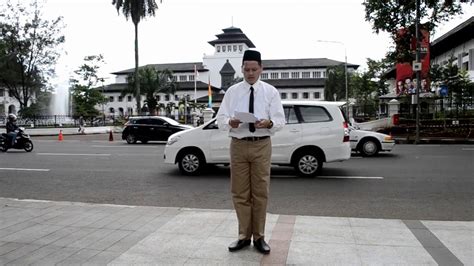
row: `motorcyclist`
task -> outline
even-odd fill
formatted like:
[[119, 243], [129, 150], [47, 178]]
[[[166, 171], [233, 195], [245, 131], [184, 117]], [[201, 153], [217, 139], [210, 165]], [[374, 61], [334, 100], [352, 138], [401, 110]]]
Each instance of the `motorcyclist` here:
[[11, 142], [11, 146], [12, 148], [15, 144], [18, 131], [19, 128], [16, 123], [17, 117], [15, 114], [9, 114], [8, 116], [8, 120], [6, 124], [6, 129], [8, 138]]

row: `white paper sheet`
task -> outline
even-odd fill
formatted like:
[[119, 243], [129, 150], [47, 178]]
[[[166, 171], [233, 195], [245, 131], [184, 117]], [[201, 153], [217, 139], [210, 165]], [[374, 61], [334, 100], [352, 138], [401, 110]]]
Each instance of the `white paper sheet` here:
[[236, 110], [235, 114], [234, 112], [235, 118], [239, 119], [241, 122], [248, 123], [253, 123], [257, 121], [258, 119], [254, 114], [246, 112], [237, 112]]

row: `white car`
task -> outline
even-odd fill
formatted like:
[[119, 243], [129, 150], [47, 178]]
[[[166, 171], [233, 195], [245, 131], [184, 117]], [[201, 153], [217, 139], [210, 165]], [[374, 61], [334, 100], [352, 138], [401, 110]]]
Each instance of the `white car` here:
[[[320, 173], [324, 162], [331, 162], [348, 160], [351, 154], [348, 125], [340, 107], [345, 103], [337, 102], [313, 101], [282, 101], [287, 122], [285, 126], [272, 137], [272, 164], [287, 166], [293, 166], [301, 176], [315, 176]], [[166, 145], [164, 155], [166, 163], [178, 164], [181, 173], [188, 175], [198, 175], [207, 164], [229, 164], [230, 160], [230, 139], [228, 132], [219, 130], [214, 118], [200, 127], [176, 133], [170, 136]]]
[[371, 131], [356, 129], [358, 128], [350, 125], [350, 146], [353, 151], [360, 152], [362, 156], [368, 157], [377, 155], [381, 151], [392, 151], [395, 144], [394, 139], [389, 135], [381, 133]]

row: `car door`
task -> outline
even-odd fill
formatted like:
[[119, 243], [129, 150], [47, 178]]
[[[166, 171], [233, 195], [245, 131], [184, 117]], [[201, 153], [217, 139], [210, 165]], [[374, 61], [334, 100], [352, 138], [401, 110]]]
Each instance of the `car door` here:
[[213, 122], [206, 126], [203, 130], [209, 131], [205, 133], [210, 137], [208, 139], [204, 140], [208, 149], [209, 153], [207, 160], [210, 163], [230, 163], [230, 139], [228, 131], [219, 130], [215, 119]]
[[139, 119], [133, 120], [133, 124], [130, 127], [130, 133], [134, 135], [138, 139], [144, 139], [148, 138], [149, 130], [147, 125], [148, 123], [148, 119], [142, 118], [143, 119]]
[[302, 126], [297, 116], [296, 110], [293, 105], [284, 105], [284, 110], [286, 122], [285, 126], [281, 130], [276, 132], [272, 139], [272, 163], [290, 163], [290, 156], [293, 152], [299, 145], [301, 141]]
[[172, 129], [172, 125], [169, 124], [169, 123], [162, 119], [158, 118], [152, 118], [150, 124], [150, 140], [162, 141], [166, 141], [171, 134], [173, 133]]

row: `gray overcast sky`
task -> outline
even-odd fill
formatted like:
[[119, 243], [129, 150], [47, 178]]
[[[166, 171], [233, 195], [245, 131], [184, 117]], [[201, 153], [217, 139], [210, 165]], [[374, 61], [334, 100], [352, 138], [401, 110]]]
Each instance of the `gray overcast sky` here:
[[[203, 54], [213, 54], [213, 47], [206, 42], [215, 39], [222, 29], [231, 26], [239, 27], [252, 41], [261, 52], [263, 59], [311, 58], [323, 57], [344, 61], [344, 47], [347, 51], [348, 62], [365, 66], [366, 58], [379, 59], [383, 57], [391, 44], [388, 34], [384, 33], [377, 34], [373, 33], [370, 24], [364, 20], [363, 0], [170, 0], [163, 0], [158, 9], [155, 17], [148, 17], [139, 24], [139, 42], [140, 64], [184, 62], [202, 61]], [[125, 20], [122, 14], [118, 14], [110, 0], [47, 0], [44, 6], [44, 14], [51, 17], [63, 16], [66, 26], [64, 30], [66, 42], [63, 48], [65, 53], [57, 64], [58, 82], [64, 85], [73, 71], [83, 62], [83, 58], [88, 55], [103, 54], [107, 63], [102, 69], [102, 75], [107, 76], [111, 72], [134, 67], [134, 39], [133, 22]], [[474, 5], [464, 4], [464, 15], [450, 21], [439, 27], [433, 39], [440, 36], [474, 14]], [[344, 43], [344, 45], [317, 42], [317, 40], [330, 40]], [[112, 77], [105, 82], [114, 82]]]

